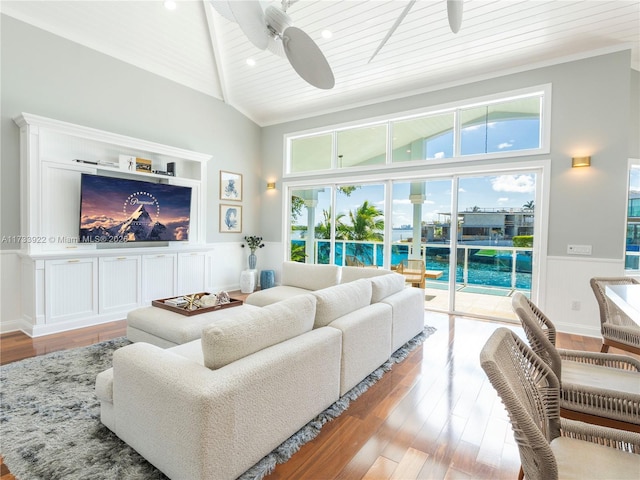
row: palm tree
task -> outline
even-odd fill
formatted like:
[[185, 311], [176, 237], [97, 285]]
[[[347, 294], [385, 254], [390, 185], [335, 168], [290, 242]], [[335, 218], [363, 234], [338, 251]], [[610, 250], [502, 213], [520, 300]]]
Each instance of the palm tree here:
[[[366, 199], [362, 205], [349, 213], [349, 218], [351, 225], [345, 226], [344, 238], [349, 240], [362, 241], [383, 241], [384, 222], [383, 217], [383, 212], [372, 204]], [[370, 245], [354, 243], [354, 255], [360, 260], [367, 264], [373, 263], [373, 252]]]
[[[353, 211], [348, 211], [349, 223], [345, 223], [346, 214], [342, 213], [337, 214], [335, 220], [335, 240], [341, 240], [364, 241], [382, 241], [384, 228], [383, 212], [372, 204], [365, 200], [364, 203]], [[331, 209], [322, 211], [323, 219], [315, 226], [315, 235], [317, 239], [330, 239], [333, 226], [331, 220]], [[368, 264], [373, 262], [371, 246], [358, 243], [354, 245], [354, 250], [353, 254], [361, 260], [368, 259]]]
[[[323, 220], [315, 226], [315, 238], [320, 239], [330, 239], [332, 231], [331, 214], [331, 208], [322, 211]], [[345, 239], [344, 234], [346, 228], [343, 222], [345, 215], [343, 212], [336, 215], [336, 238]]]
[[523, 205], [523, 207], [524, 209], [533, 211], [535, 206], [534, 201], [535, 200], [531, 200], [527, 202]]
[[371, 241], [383, 241], [384, 220], [381, 218], [384, 212], [365, 200], [362, 205], [355, 210], [349, 212], [349, 218], [351, 223], [351, 227], [349, 231], [350, 235], [350, 240]]

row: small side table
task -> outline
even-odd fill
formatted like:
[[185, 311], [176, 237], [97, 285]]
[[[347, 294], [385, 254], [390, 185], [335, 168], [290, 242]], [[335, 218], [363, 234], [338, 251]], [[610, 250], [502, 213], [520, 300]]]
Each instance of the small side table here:
[[275, 274], [274, 270], [262, 270], [260, 276], [260, 287], [262, 290], [270, 288], [274, 286], [275, 282]]
[[255, 290], [256, 284], [256, 270], [242, 270], [240, 278], [240, 289], [242, 293], [251, 293]]

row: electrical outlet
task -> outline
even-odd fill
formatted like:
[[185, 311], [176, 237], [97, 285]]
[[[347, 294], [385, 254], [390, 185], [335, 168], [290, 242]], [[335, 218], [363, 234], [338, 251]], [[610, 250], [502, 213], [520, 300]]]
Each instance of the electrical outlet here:
[[567, 252], [568, 254], [577, 255], [591, 255], [592, 251], [592, 246], [590, 245], [573, 245], [569, 244], [567, 247]]
[[579, 311], [581, 307], [581, 305], [580, 301], [575, 300], [571, 302], [571, 310], [575, 311]]

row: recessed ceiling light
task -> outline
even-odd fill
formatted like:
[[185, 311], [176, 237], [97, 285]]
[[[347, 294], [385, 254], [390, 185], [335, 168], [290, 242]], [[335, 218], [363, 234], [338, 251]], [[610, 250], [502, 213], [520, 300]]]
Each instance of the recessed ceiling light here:
[[255, 66], [256, 65], [256, 61], [252, 58], [248, 58], [246, 61], [247, 65], [251, 66]]
[[164, 7], [169, 10], [175, 10], [177, 7], [177, 5], [175, 1], [171, 0], [166, 0], [164, 3]]
[[321, 34], [323, 38], [328, 39], [330, 39], [332, 36], [333, 35], [331, 31], [329, 30], [323, 30]]

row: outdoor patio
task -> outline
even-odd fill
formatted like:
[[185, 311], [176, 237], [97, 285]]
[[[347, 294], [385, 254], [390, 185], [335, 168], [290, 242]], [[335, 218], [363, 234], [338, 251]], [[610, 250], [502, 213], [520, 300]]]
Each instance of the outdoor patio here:
[[[511, 298], [515, 290], [508, 288], [458, 285], [456, 293], [456, 312], [462, 312], [468, 315], [503, 319], [518, 322], [517, 318], [511, 306]], [[425, 306], [426, 310], [448, 311], [449, 292], [444, 285], [434, 282], [427, 281], [425, 289]], [[523, 293], [528, 296], [528, 291]]]

